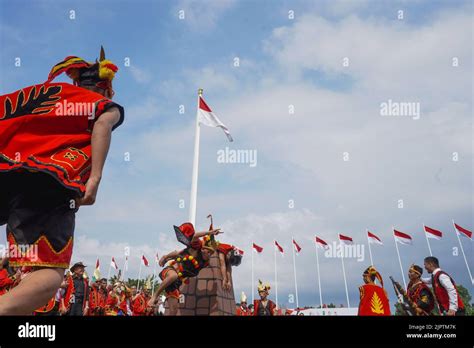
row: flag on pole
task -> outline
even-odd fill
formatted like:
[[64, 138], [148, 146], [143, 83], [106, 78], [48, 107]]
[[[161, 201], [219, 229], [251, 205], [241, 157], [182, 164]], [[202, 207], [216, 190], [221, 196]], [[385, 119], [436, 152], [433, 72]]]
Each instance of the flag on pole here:
[[97, 280], [101, 279], [100, 268], [100, 263], [99, 259], [97, 259], [96, 264], [96, 265], [93, 275], [93, 281], [97, 281]]
[[112, 257], [110, 265], [115, 269], [118, 270], [118, 266], [114, 258], [115, 257]]
[[471, 239], [472, 239], [472, 232], [460, 226], [455, 223], [454, 224], [454, 225], [458, 235], [461, 236]]
[[394, 231], [395, 240], [401, 244], [410, 245], [412, 244], [412, 239], [409, 235], [402, 232], [398, 231], [394, 229], [393, 231]]
[[125, 257], [124, 271], [127, 271], [128, 269], [128, 256]]
[[244, 255], [244, 251], [243, 250], [238, 248], [234, 246], [234, 248], [237, 252], [239, 255]]
[[318, 237], [317, 236], [315, 242], [316, 240], [317, 247], [321, 248], [325, 250], [329, 249], [329, 245], [323, 240]]
[[374, 234], [369, 231], [367, 231], [368, 233], [368, 237], [369, 243], [374, 244], [376, 244], [383, 245], [383, 244], [380, 238]]
[[300, 253], [301, 249], [301, 248], [294, 239], [292, 240], [297, 256]]
[[147, 259], [143, 254], [142, 256], [142, 260], [144, 265], [147, 267], [149, 266], [149, 263]]
[[427, 226], [424, 226], [425, 233], [427, 238], [435, 239], [440, 240], [442, 237], [442, 232], [438, 230], [431, 228]]
[[257, 253], [261, 253], [263, 250], [263, 248], [259, 246], [254, 243], [253, 244], [253, 248]]
[[352, 238], [341, 234], [339, 234], [339, 238], [340, 242], [344, 244], [349, 245], [353, 244], [353, 242]]
[[284, 251], [283, 249], [276, 240], [274, 242], [275, 246], [279, 252], [283, 255], [284, 255]]
[[155, 261], [158, 265], [159, 261], [159, 255], [160, 254], [156, 253], [155, 257]]
[[212, 111], [201, 96], [199, 96], [199, 100], [198, 119], [199, 123], [211, 127], [221, 127], [231, 143], [233, 139], [228, 129], [219, 119]]

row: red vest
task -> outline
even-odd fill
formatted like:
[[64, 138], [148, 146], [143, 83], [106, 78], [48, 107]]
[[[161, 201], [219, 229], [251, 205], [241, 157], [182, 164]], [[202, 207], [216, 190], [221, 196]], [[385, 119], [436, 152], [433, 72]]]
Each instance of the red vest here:
[[449, 296], [447, 291], [442, 285], [439, 279], [440, 275], [444, 274], [448, 276], [456, 289], [456, 293], [458, 305], [458, 309], [464, 309], [464, 305], [456, 287], [454, 280], [444, 271], [438, 271], [433, 277], [432, 284], [434, 293], [441, 311], [449, 311]]
[[388, 316], [391, 314], [389, 301], [386, 293], [384, 289], [378, 285], [372, 284], [365, 284], [359, 288], [360, 292], [360, 301], [358, 313], [359, 316]]

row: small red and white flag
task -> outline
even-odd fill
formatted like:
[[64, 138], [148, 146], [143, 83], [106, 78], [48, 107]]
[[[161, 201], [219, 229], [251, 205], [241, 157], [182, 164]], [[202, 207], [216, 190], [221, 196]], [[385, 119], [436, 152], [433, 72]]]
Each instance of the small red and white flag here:
[[315, 240], [316, 242], [317, 247], [321, 248], [325, 250], [329, 249], [329, 245], [323, 240], [316, 236]]
[[431, 228], [427, 226], [424, 226], [425, 233], [427, 238], [435, 239], [440, 240], [442, 237], [442, 232], [438, 230]]
[[100, 262], [98, 258], [96, 262], [96, 267], [94, 268], [99, 269], [100, 269]]
[[395, 240], [401, 244], [410, 245], [412, 244], [412, 239], [409, 235], [402, 232], [398, 231], [394, 229], [393, 231], [394, 231]]
[[149, 266], [149, 263], [147, 259], [143, 254], [142, 256], [142, 260], [144, 265], [147, 267]]
[[454, 224], [454, 225], [458, 235], [466, 237], [470, 239], [472, 239], [473, 232], [466, 229], [460, 226], [455, 223]]
[[234, 248], [238, 253], [240, 255], [244, 255], [244, 251], [243, 250], [239, 248], [234, 246]]
[[283, 249], [276, 240], [274, 242], [275, 246], [279, 252], [283, 255], [284, 255], [284, 251]]
[[292, 242], [293, 241], [294, 248], [298, 256], [299, 252], [300, 254], [301, 248], [293, 238]]
[[253, 251], [254, 249], [257, 253], [261, 253], [263, 250], [263, 248], [259, 246], [254, 243], [253, 244]]
[[353, 244], [353, 242], [352, 238], [341, 234], [339, 234], [339, 238], [340, 242], [344, 244], [349, 245]]
[[368, 240], [370, 244], [376, 244], [383, 245], [383, 244], [380, 238], [374, 234], [369, 231], [367, 231], [368, 235]]
[[160, 254], [156, 253], [155, 258], [155, 262], [158, 263], [159, 263], [159, 255]]
[[228, 129], [211, 110], [204, 100], [200, 94], [199, 98], [198, 119], [198, 123], [211, 127], [217, 127], [222, 128], [224, 132], [231, 143], [233, 139]]
[[115, 257], [112, 257], [110, 265], [115, 269], [118, 270], [118, 266], [114, 258]]

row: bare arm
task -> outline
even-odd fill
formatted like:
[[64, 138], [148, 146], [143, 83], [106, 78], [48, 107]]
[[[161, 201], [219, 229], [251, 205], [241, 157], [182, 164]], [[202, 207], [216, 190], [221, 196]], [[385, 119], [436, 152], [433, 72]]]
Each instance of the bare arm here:
[[102, 114], [95, 123], [93, 128], [91, 142], [92, 162], [91, 173], [86, 185], [86, 191], [84, 196], [78, 202], [79, 205], [91, 205], [95, 203], [96, 197], [102, 174], [103, 169], [110, 145], [112, 128], [120, 120], [120, 113], [118, 108], [113, 107]]
[[200, 238], [207, 235], [216, 235], [224, 232], [220, 232], [220, 229], [214, 229], [210, 231], [196, 232], [193, 237], [192, 242], [194, 242]]
[[175, 250], [161, 257], [160, 262], [159, 260], [159, 264], [162, 268], [164, 265], [168, 260], [176, 258], [179, 254], [180, 252], [176, 250]]

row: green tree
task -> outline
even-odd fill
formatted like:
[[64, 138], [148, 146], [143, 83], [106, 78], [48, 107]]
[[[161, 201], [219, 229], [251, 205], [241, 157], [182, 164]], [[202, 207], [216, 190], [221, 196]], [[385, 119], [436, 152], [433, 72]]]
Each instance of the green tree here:
[[472, 297], [468, 290], [464, 286], [460, 285], [456, 285], [457, 289], [460, 296], [464, 304], [466, 311], [466, 315], [474, 316], [474, 303], [471, 303]]

